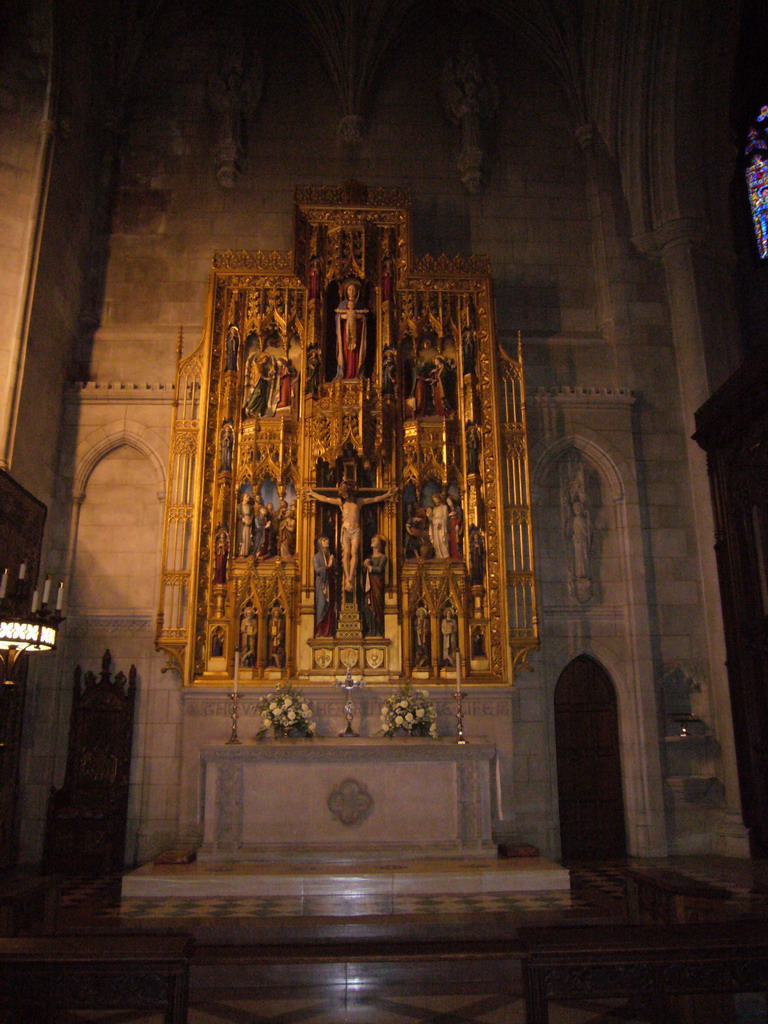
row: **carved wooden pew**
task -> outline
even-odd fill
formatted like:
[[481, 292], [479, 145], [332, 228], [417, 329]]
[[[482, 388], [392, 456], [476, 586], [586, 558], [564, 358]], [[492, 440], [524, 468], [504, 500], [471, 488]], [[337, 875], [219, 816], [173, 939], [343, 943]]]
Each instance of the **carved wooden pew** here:
[[117, 1009], [164, 1010], [166, 1024], [186, 1024], [187, 1016], [190, 960], [194, 943], [188, 935], [150, 935], [70, 936], [27, 938], [0, 938], [0, 1015], [11, 1011], [11, 1020], [56, 1021], [58, 1012], [76, 1009]]
[[[724, 923], [659, 926], [613, 926], [520, 928], [527, 1024], [549, 1024], [548, 1000], [611, 997], [639, 997], [646, 1002], [655, 1024], [671, 1024], [692, 1019], [684, 996], [715, 993], [764, 992], [768, 989], [768, 922], [741, 921]], [[696, 1020], [728, 1020], [718, 1014], [717, 1018], [698, 1016]]]

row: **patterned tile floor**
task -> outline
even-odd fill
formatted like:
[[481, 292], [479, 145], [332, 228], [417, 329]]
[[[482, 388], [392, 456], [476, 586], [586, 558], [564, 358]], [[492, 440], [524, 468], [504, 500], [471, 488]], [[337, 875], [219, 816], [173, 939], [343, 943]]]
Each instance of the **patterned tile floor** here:
[[[303, 978], [287, 965], [258, 988], [193, 985], [188, 1024], [453, 1024], [524, 1024], [525, 1017], [519, 977], [510, 977], [506, 967], [476, 969], [470, 964], [446, 968], [412, 965], [411, 973], [397, 965], [351, 966]], [[441, 916], [445, 922], [482, 921], [483, 914], [511, 914], [531, 923], [540, 914], [549, 919], [595, 918], [622, 920], [625, 914], [623, 865], [572, 866], [570, 892], [382, 897], [326, 896], [236, 899], [120, 900], [120, 879], [67, 882], [62, 897], [62, 924], [65, 930], [151, 927], [154, 922], [184, 929], [186, 921], [225, 918], [236, 928], [250, 921], [294, 921], [318, 916], [361, 919], [368, 915], [399, 915], [405, 925]], [[749, 874], [727, 862], [699, 858], [656, 863], [702, 881], [726, 887], [747, 915], [768, 915], [768, 891], [757, 892]], [[620, 1001], [580, 1002], [551, 1003], [550, 1024], [647, 1024], [642, 1006]], [[66, 1014], [56, 1024], [162, 1024], [162, 1017], [125, 1011]], [[763, 996], [738, 996], [734, 1024], [768, 1024], [768, 1010]], [[690, 1018], [701, 1024], [720, 1024], [721, 1018], [704, 1015]], [[223, 976], [215, 981], [216, 986], [228, 984]]]

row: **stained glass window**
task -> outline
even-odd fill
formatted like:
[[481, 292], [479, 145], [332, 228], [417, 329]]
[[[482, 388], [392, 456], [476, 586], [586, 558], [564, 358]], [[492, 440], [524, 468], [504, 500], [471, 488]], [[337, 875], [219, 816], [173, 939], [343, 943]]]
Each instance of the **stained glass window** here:
[[745, 172], [758, 251], [761, 259], [768, 259], [768, 106], [763, 106], [750, 128], [744, 153], [747, 163]]

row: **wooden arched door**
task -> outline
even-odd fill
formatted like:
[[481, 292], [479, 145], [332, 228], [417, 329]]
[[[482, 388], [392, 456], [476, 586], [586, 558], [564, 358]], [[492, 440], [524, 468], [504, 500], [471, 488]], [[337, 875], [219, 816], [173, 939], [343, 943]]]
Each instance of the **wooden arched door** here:
[[579, 656], [564, 669], [555, 688], [555, 723], [562, 858], [566, 860], [607, 860], [626, 857], [626, 840], [616, 694], [610, 678], [597, 662], [586, 656]]

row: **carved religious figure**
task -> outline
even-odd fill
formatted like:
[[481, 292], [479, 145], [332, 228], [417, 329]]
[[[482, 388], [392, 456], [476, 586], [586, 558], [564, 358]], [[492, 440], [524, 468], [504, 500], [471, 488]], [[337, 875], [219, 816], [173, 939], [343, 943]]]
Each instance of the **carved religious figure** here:
[[458, 625], [454, 610], [449, 604], [445, 609], [442, 616], [440, 626], [442, 650], [442, 666], [455, 666], [456, 662], [456, 654], [458, 639]]
[[212, 632], [211, 639], [211, 647], [210, 651], [211, 657], [219, 657], [223, 656], [224, 642], [224, 629], [220, 626], [216, 626]]
[[462, 331], [462, 361], [464, 374], [474, 374], [475, 370], [476, 354], [476, 336], [473, 329], [469, 327], [465, 327]]
[[309, 265], [309, 300], [317, 300], [320, 288], [320, 279], [321, 263], [318, 255], [314, 255], [310, 258]]
[[395, 493], [395, 489], [391, 489], [383, 494], [358, 499], [354, 486], [348, 482], [342, 484], [339, 490], [340, 497], [327, 497], [309, 488], [307, 493], [317, 501], [338, 506], [341, 510], [341, 530], [343, 585], [345, 592], [354, 593], [361, 543], [361, 520], [360, 511], [362, 507], [384, 501]]
[[433, 494], [432, 499], [432, 507], [426, 510], [430, 522], [429, 533], [431, 542], [434, 549], [434, 556], [439, 559], [446, 559], [451, 558], [449, 544], [449, 508], [444, 498], [439, 494]]
[[429, 403], [430, 389], [430, 366], [421, 360], [416, 366], [411, 392], [405, 404], [410, 414], [417, 419], [427, 415]]
[[397, 365], [395, 350], [390, 346], [386, 346], [382, 353], [381, 390], [382, 396], [394, 396], [396, 387]]
[[277, 544], [277, 526], [273, 503], [267, 502], [262, 511], [264, 529], [263, 538], [261, 546], [257, 553], [262, 558], [267, 558], [276, 554]]
[[435, 357], [434, 365], [427, 376], [432, 395], [432, 404], [436, 414], [445, 417], [449, 416], [453, 410], [454, 405], [453, 398], [453, 389], [454, 377], [451, 361], [439, 355]]
[[430, 651], [431, 629], [430, 618], [428, 610], [424, 605], [418, 605], [414, 614], [414, 668], [430, 667]]
[[580, 603], [586, 603], [592, 597], [593, 587], [591, 573], [590, 557], [592, 541], [592, 521], [587, 501], [585, 476], [583, 463], [579, 460], [572, 467], [563, 491], [564, 519], [564, 533], [570, 545], [571, 583], [571, 591]]
[[297, 526], [295, 502], [290, 504], [282, 498], [279, 512], [278, 543], [278, 552], [281, 559], [289, 559], [294, 557], [296, 553], [296, 542]]
[[435, 557], [435, 551], [429, 536], [430, 525], [426, 510], [422, 507], [413, 502], [408, 508], [405, 523], [405, 559], [419, 558], [428, 559]]
[[240, 500], [238, 529], [239, 533], [239, 538], [237, 552], [238, 556], [245, 557], [251, 553], [253, 541], [254, 509], [254, 504], [253, 497], [246, 491], [244, 491]]
[[306, 357], [306, 371], [305, 394], [309, 395], [314, 397], [318, 392], [321, 381], [321, 354], [318, 346], [313, 343], [308, 349]]
[[315, 586], [315, 636], [332, 637], [335, 633], [335, 575], [334, 556], [331, 552], [329, 539], [325, 536], [321, 536], [317, 540], [313, 562]]
[[469, 539], [470, 559], [470, 578], [472, 585], [483, 585], [485, 574], [485, 544], [482, 530], [477, 524], [470, 527]]
[[366, 352], [368, 310], [359, 308], [358, 303], [360, 296], [360, 283], [352, 279], [345, 282], [342, 287], [342, 298], [336, 310], [337, 364], [337, 378], [354, 379], [363, 375]]
[[280, 606], [274, 605], [270, 613], [269, 628], [269, 665], [282, 669], [285, 665], [285, 619]]
[[256, 659], [256, 650], [258, 623], [256, 612], [250, 600], [243, 609], [240, 622], [240, 647], [241, 655], [240, 662], [243, 667], [254, 667]]
[[263, 417], [269, 413], [276, 371], [274, 361], [268, 353], [256, 353], [249, 357], [246, 369], [246, 385], [247, 395], [243, 408], [243, 413], [245, 417], [256, 416]]
[[228, 327], [225, 342], [225, 372], [237, 371], [237, 360], [240, 337], [238, 327], [232, 322]]
[[385, 256], [382, 261], [382, 302], [388, 302], [393, 298], [394, 290], [394, 264], [391, 257]]
[[274, 408], [276, 413], [289, 412], [292, 407], [295, 384], [298, 374], [289, 359], [280, 357], [276, 360], [274, 388]]
[[464, 514], [459, 501], [450, 494], [445, 501], [448, 507], [448, 539], [450, 558], [454, 560], [462, 560], [463, 554]]
[[476, 424], [470, 422], [466, 424], [465, 434], [466, 440], [466, 461], [468, 474], [475, 474], [479, 472], [480, 432]]
[[220, 585], [226, 584], [227, 579], [227, 560], [230, 547], [228, 531], [225, 526], [220, 525], [215, 536], [214, 549], [214, 583]]
[[261, 500], [260, 496], [256, 495], [253, 511], [253, 520], [252, 533], [254, 558], [260, 557], [262, 547], [264, 540], [266, 521], [266, 510]]
[[384, 635], [384, 599], [385, 573], [388, 560], [385, 550], [386, 539], [381, 535], [377, 533], [371, 540], [371, 555], [363, 561], [363, 565], [365, 572], [365, 615], [368, 635], [379, 636]]
[[219, 440], [219, 472], [232, 472], [232, 461], [234, 445], [234, 433], [232, 421], [227, 418], [222, 425]]

